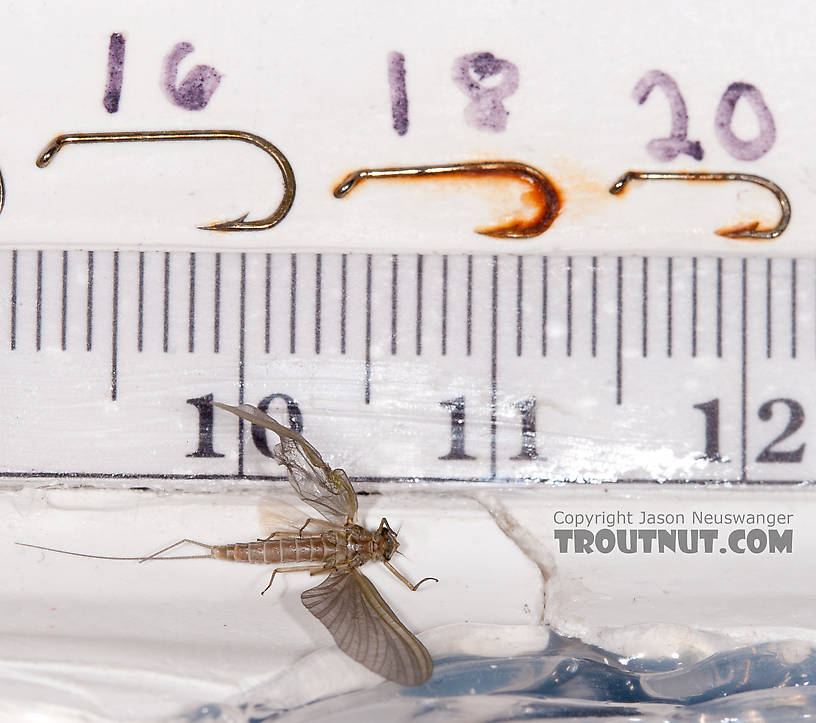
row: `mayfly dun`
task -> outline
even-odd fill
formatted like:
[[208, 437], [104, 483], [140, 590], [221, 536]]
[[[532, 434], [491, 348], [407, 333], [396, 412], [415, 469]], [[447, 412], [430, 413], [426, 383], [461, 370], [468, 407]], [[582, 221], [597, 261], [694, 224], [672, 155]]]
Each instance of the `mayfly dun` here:
[[[214, 545], [188, 539], [181, 540], [147, 557], [126, 558], [84, 554], [20, 543], [24, 546], [67, 554], [103, 559], [157, 560], [207, 558], [238, 562], [282, 565], [273, 569], [266, 592], [279, 572], [308, 571], [310, 575], [329, 574], [324, 581], [300, 594], [303, 604], [329, 631], [342, 651], [366, 667], [387, 679], [403, 685], [414, 686], [424, 683], [432, 673], [433, 661], [426, 648], [402, 623], [359, 568], [370, 560], [380, 562], [413, 592], [424, 582], [437, 579], [428, 577], [413, 584], [389, 562], [398, 549], [397, 534], [383, 518], [377, 530], [371, 531], [357, 523], [357, 496], [343, 469], [331, 469], [314, 447], [299, 434], [289, 429], [255, 407], [244, 404], [236, 407], [214, 402], [217, 406], [276, 433], [281, 442], [273, 449], [273, 457], [287, 469], [289, 481], [299, 497], [320, 513], [324, 519], [308, 517], [300, 529], [275, 531], [268, 537], [251, 542]], [[184, 544], [192, 544], [207, 549], [207, 554], [184, 556], [165, 556], [166, 552]]]

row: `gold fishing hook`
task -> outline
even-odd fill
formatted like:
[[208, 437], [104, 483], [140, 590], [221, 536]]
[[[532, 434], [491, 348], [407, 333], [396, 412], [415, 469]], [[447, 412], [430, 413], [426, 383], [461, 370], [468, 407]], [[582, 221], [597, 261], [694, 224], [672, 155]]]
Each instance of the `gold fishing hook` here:
[[215, 222], [197, 227], [204, 230], [223, 231], [251, 231], [269, 229], [279, 223], [288, 213], [294, 201], [296, 184], [293, 170], [286, 156], [274, 145], [265, 139], [255, 134], [238, 130], [180, 130], [178, 131], [143, 131], [121, 132], [81, 133], [59, 135], [54, 138], [36, 161], [36, 165], [41, 168], [46, 167], [57, 153], [66, 145], [88, 143], [177, 141], [238, 140], [252, 144], [260, 148], [273, 158], [280, 170], [283, 178], [283, 196], [277, 209], [266, 218], [246, 221], [248, 213], [231, 220]]
[[449, 175], [459, 175], [475, 177], [489, 175], [510, 178], [524, 182], [531, 188], [530, 192], [538, 210], [533, 218], [513, 221], [505, 224], [476, 230], [477, 233], [499, 238], [527, 238], [539, 235], [547, 230], [555, 219], [560, 209], [560, 197], [555, 187], [547, 176], [538, 169], [524, 163], [509, 161], [486, 161], [437, 166], [371, 169], [361, 169], [350, 174], [335, 188], [333, 193], [336, 198], [343, 198], [362, 181], [368, 178], [388, 178], [403, 177], [412, 178]]
[[777, 225], [772, 228], [759, 228], [759, 221], [715, 231], [718, 235], [738, 239], [764, 240], [777, 238], [784, 232], [789, 223], [791, 215], [790, 201], [784, 191], [775, 183], [761, 176], [743, 173], [719, 172], [660, 172], [628, 171], [619, 178], [608, 191], [614, 195], [620, 194], [631, 180], [674, 180], [697, 181], [737, 181], [757, 184], [771, 191], [780, 205], [781, 214]]

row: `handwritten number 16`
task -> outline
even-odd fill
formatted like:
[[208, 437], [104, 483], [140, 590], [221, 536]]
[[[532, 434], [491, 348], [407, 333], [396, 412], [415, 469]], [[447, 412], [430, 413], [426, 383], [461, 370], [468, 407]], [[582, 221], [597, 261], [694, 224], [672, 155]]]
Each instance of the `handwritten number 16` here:
[[[776, 135], [775, 123], [760, 91], [751, 84], [736, 82], [730, 85], [722, 95], [715, 114], [715, 132], [720, 143], [731, 156], [739, 160], [754, 161], [765, 155], [774, 144]], [[696, 160], [702, 160], [704, 153], [701, 143], [687, 139], [688, 117], [685, 101], [674, 79], [670, 75], [659, 70], [651, 70], [642, 76], [633, 90], [633, 98], [639, 105], [645, 103], [654, 88], [659, 87], [667, 98], [671, 116], [671, 130], [668, 136], [651, 140], [647, 145], [648, 152], [659, 161], [670, 161], [682, 154], [690, 156]], [[743, 98], [749, 103], [757, 119], [759, 131], [754, 138], [746, 140], [739, 138], [732, 129], [733, 117], [737, 102]]]
[[[163, 65], [162, 86], [169, 100], [174, 104], [187, 110], [195, 111], [204, 109], [220, 83], [221, 76], [212, 66], [197, 64], [179, 83], [177, 80], [178, 66], [185, 57], [194, 51], [194, 46], [188, 42], [180, 42], [175, 45], [166, 57]], [[126, 41], [122, 34], [115, 33], [110, 36], [108, 57], [107, 80], [103, 102], [105, 108], [110, 114], [118, 111], [123, 82]]]

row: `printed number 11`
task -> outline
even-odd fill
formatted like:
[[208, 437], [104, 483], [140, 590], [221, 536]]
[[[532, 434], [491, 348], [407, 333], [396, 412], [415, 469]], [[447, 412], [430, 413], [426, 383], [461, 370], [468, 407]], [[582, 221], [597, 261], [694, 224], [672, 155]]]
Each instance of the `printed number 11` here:
[[[448, 453], [440, 457], [441, 460], [472, 460], [477, 458], [465, 453], [465, 400], [462, 395], [453, 399], [441, 402], [440, 405], [450, 411], [450, 449]], [[536, 444], [536, 398], [532, 396], [514, 403], [514, 407], [519, 411], [521, 418], [521, 451], [510, 459], [515, 460], [539, 460]]]

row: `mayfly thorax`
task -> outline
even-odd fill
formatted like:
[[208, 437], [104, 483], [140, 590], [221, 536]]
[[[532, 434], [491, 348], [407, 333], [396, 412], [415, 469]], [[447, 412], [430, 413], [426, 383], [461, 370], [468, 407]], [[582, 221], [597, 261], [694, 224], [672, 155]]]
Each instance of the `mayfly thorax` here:
[[[376, 530], [369, 530], [357, 523], [357, 496], [343, 469], [331, 469], [314, 447], [300, 435], [251, 405], [231, 406], [214, 402], [218, 406], [252, 423], [273, 430], [281, 440], [273, 451], [273, 457], [287, 469], [289, 481], [300, 498], [322, 514], [323, 518], [308, 518], [300, 529], [275, 531], [265, 539], [222, 545], [211, 545], [195, 540], [183, 539], [147, 557], [127, 558], [85, 554], [26, 544], [22, 546], [99, 559], [158, 560], [208, 558], [237, 562], [276, 565], [264, 593], [279, 572], [308, 571], [311, 575], [328, 574], [324, 581], [300, 594], [304, 606], [324, 624], [344, 652], [371, 670], [390, 680], [405, 685], [419, 685], [427, 680], [434, 668], [431, 656], [422, 644], [401, 622], [359, 568], [369, 561], [380, 562], [413, 592], [430, 577], [413, 584], [389, 562], [399, 547], [396, 534], [384, 517]], [[208, 550], [205, 555], [168, 556], [163, 554], [183, 544], [191, 544]]]

